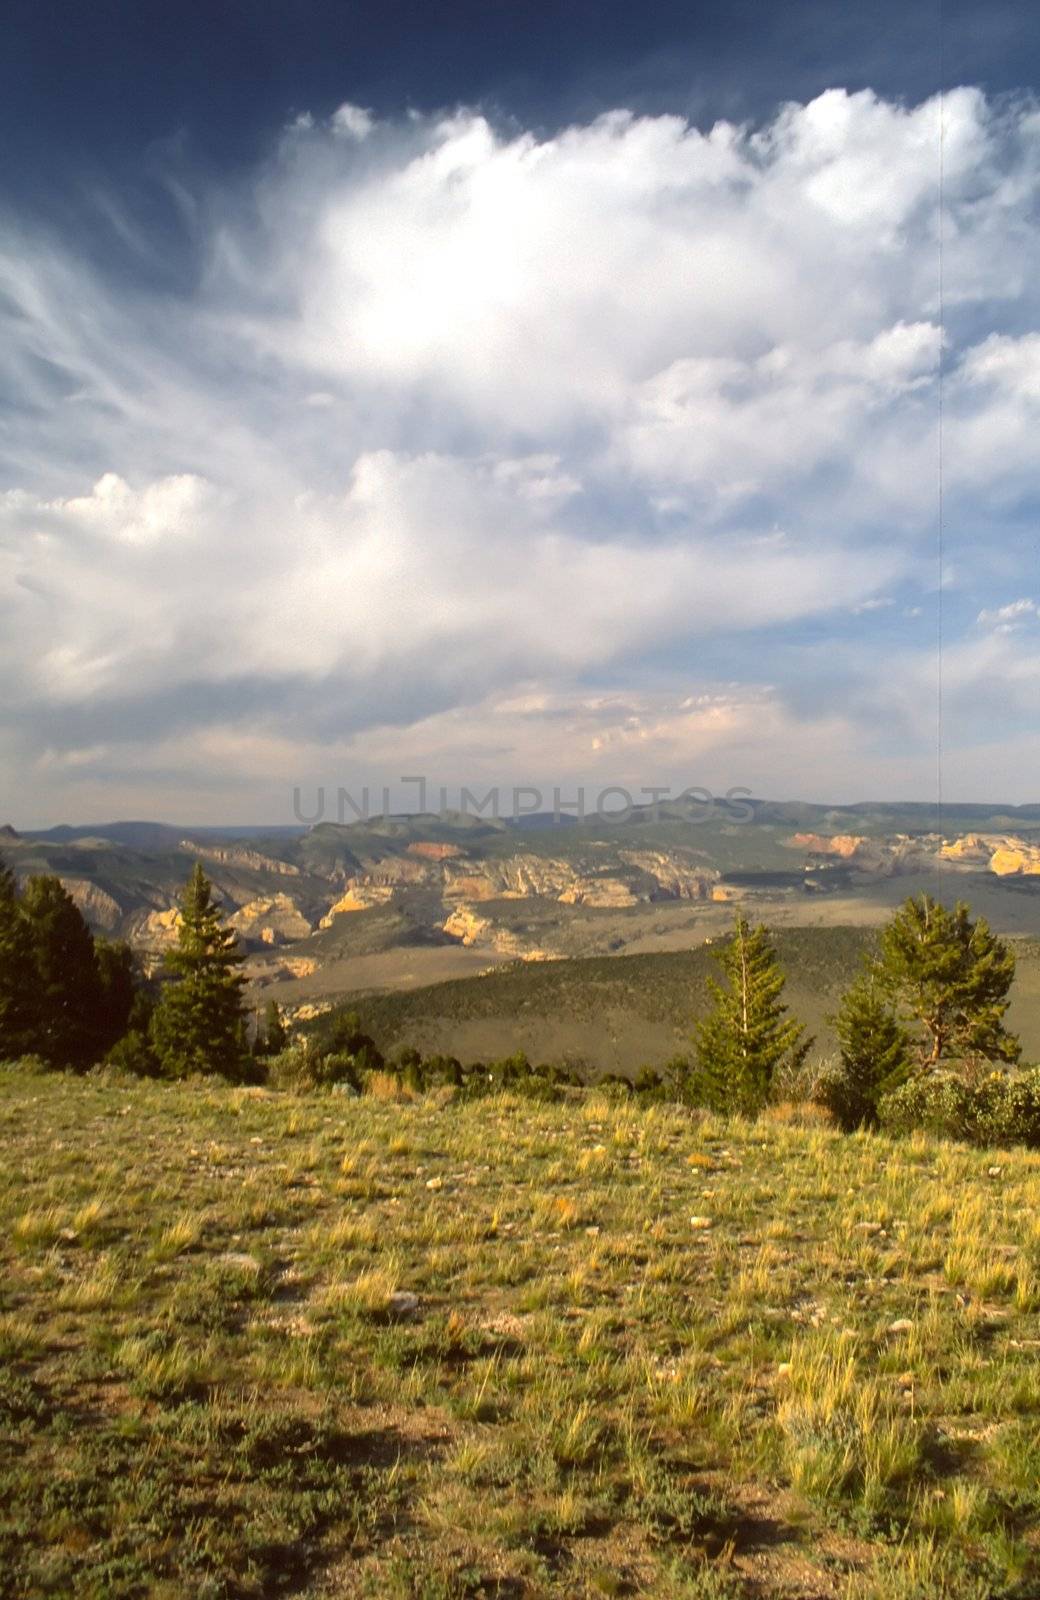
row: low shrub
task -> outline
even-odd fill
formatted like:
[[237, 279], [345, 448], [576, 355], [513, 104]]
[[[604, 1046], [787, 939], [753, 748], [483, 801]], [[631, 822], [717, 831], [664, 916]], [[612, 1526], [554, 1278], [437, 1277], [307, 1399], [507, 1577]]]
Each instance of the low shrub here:
[[17, 1072], [21, 1076], [32, 1077], [50, 1074], [54, 1069], [41, 1056], [34, 1054], [29, 1054], [21, 1057], [0, 1059], [0, 1067], [5, 1071]]
[[1040, 1067], [1016, 1073], [994, 1072], [975, 1084], [952, 1074], [915, 1078], [883, 1098], [878, 1109], [882, 1130], [901, 1136], [919, 1129], [932, 1135], [983, 1146], [1004, 1146], [1018, 1144], [1040, 1149]]
[[462, 1069], [462, 1092], [465, 1098], [476, 1098], [506, 1090], [513, 1094], [536, 1101], [551, 1102], [563, 1099], [566, 1091], [582, 1081], [572, 1069], [556, 1063], [532, 1064], [524, 1052], [518, 1051], [511, 1056], [486, 1063], [475, 1063]]
[[138, 1077], [158, 1077], [161, 1073], [160, 1063], [147, 1034], [134, 1029], [129, 1031], [113, 1045], [104, 1058], [103, 1066]]
[[335, 1087], [345, 1083], [358, 1092], [362, 1085], [362, 1075], [354, 1058], [348, 1054], [327, 1053], [319, 1049], [311, 1039], [297, 1039], [264, 1063], [268, 1085], [277, 1089], [303, 1091]]

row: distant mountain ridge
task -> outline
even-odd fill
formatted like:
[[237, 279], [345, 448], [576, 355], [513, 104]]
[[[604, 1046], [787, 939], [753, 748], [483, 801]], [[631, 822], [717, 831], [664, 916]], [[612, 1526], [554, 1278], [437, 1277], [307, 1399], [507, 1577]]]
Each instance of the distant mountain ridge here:
[[257, 983], [312, 980], [349, 986], [359, 958], [441, 947], [486, 954], [487, 960], [540, 960], [702, 940], [731, 921], [734, 899], [768, 920], [824, 920], [832, 914], [798, 909], [840, 901], [847, 923], [870, 921], [870, 907], [926, 886], [1006, 911], [1014, 927], [1040, 933], [1040, 805], [944, 805], [921, 802], [861, 802], [847, 806], [743, 798], [710, 806], [694, 798], [638, 807], [623, 817], [505, 819], [458, 813], [379, 816], [341, 824], [184, 828], [143, 819], [0, 833], [0, 854], [22, 880], [37, 872], [59, 875], [95, 929], [129, 939], [153, 963], [176, 936], [178, 896], [194, 860], [202, 860], [248, 953], [250, 974]]

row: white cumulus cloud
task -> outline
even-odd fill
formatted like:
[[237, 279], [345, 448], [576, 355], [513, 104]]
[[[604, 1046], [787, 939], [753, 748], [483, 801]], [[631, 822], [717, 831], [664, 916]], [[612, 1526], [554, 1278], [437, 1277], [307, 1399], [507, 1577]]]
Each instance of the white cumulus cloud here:
[[[977, 88], [944, 97], [944, 327], [939, 302], [938, 102], [909, 107], [837, 88], [754, 129], [618, 111], [545, 135], [501, 129], [475, 110], [381, 121], [350, 102], [322, 121], [304, 111], [275, 141], [268, 163], [220, 193], [185, 197], [196, 270], [177, 292], [160, 287], [145, 226], [106, 204], [140, 257], [135, 275], [11, 217], [0, 256], [0, 380], [9, 401], [0, 433], [0, 665], [7, 691], [0, 743], [19, 779], [6, 808], [60, 810], [89, 774], [185, 771], [219, 810], [221, 740], [254, 775], [265, 752], [277, 770], [318, 770], [325, 753], [417, 747], [442, 762], [519, 767], [542, 737], [564, 759], [561, 709], [620, 682], [656, 684], [631, 727], [642, 750], [702, 749], [706, 728], [738, 730], [720, 749], [764, 784], [791, 780], [789, 750], [817, 748], [834, 768], [794, 786], [837, 794], [904, 759], [916, 716], [893, 671], [925, 695], [935, 634], [939, 366], [943, 362], [946, 583], [965, 620], [950, 658], [962, 709], [1002, 671], [1027, 686], [1033, 665], [1016, 626], [1036, 613], [1000, 597], [1029, 582], [1035, 545], [1040, 121], [1029, 102], [991, 105]], [[583, 710], [577, 744], [617, 758], [625, 739]], [[520, 684], [536, 684], [534, 711], [505, 711]], [[988, 655], [975, 616], [1008, 655]], [[711, 713], [677, 711], [688, 696]]]

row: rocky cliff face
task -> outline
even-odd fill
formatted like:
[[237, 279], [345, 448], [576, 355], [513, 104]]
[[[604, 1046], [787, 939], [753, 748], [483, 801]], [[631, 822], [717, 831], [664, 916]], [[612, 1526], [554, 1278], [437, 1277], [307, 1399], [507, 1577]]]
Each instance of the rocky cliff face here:
[[897, 835], [885, 839], [854, 835], [821, 835], [814, 833], [797, 833], [787, 842], [789, 846], [805, 852], [807, 867], [843, 862], [865, 877], [889, 877], [920, 870], [934, 860], [940, 849], [941, 841], [938, 835], [915, 836]]
[[302, 874], [298, 865], [267, 856], [242, 846], [201, 844], [190, 839], [183, 839], [180, 848], [196, 858], [226, 866], [242, 868], [256, 872], [272, 873], [276, 875], [298, 877]]
[[117, 931], [124, 915], [123, 908], [115, 898], [96, 885], [86, 880], [62, 877], [61, 882], [91, 927], [104, 933], [112, 933]]
[[696, 863], [689, 857], [681, 854], [650, 851], [619, 851], [621, 860], [638, 870], [655, 884], [658, 892], [653, 898], [701, 900], [711, 898], [713, 889], [720, 879], [720, 873], [709, 866]]

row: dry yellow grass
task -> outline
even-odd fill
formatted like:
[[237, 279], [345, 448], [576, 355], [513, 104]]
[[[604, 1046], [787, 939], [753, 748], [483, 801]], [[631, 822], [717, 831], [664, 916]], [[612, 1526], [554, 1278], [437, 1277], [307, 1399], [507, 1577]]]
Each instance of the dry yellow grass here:
[[286, 1094], [35, 1077], [0, 1071], [0, 1284], [0, 1430], [4, 1443], [0, 1568], [12, 1595], [279, 1594], [418, 1597], [776, 1596], [778, 1600], [1021, 1600], [1040, 1591], [1040, 1331], [1040, 1157], [840, 1134], [789, 1114], [752, 1125], [590, 1096], [557, 1106], [498, 1097], [475, 1103]]

